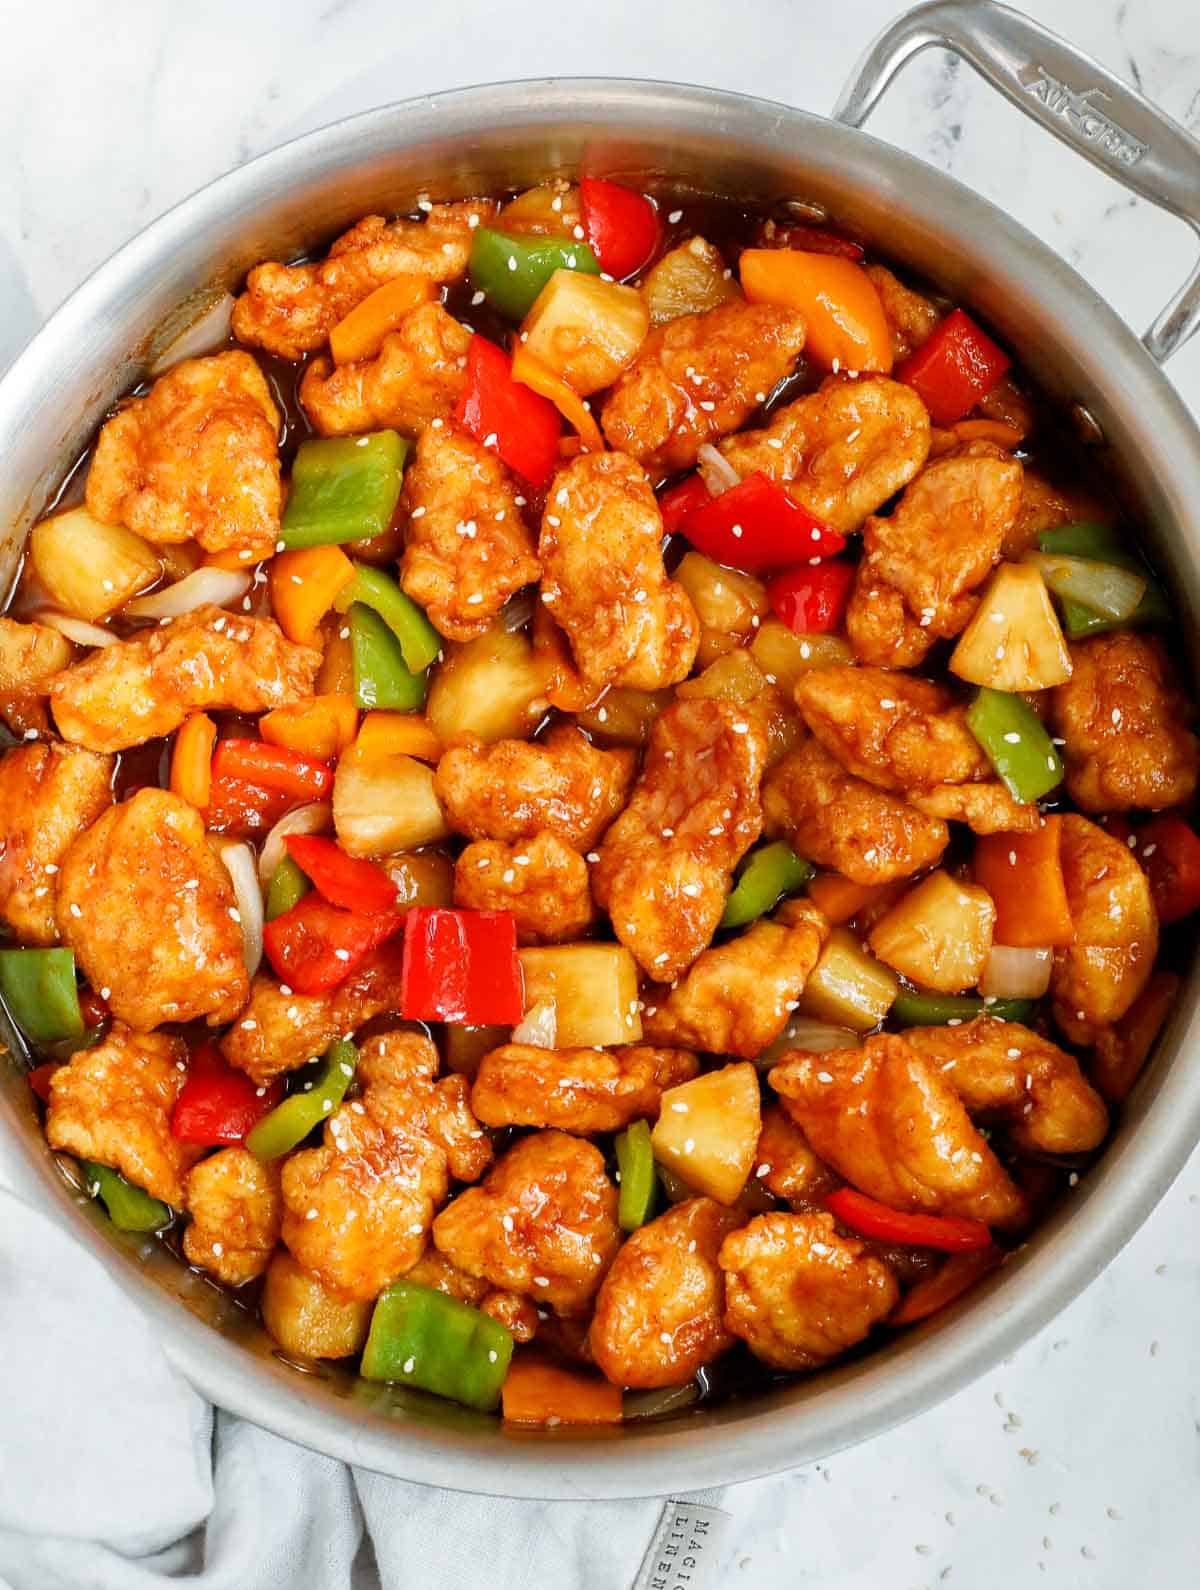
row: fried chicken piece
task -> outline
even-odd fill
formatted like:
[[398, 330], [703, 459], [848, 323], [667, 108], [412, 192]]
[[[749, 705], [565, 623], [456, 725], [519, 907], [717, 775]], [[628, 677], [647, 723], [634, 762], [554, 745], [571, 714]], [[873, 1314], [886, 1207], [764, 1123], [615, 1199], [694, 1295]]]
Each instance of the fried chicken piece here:
[[636, 752], [626, 749], [607, 751], [595, 748], [575, 726], [560, 723], [540, 741], [502, 740], [483, 747], [465, 746], [448, 749], [438, 764], [435, 788], [452, 828], [474, 840], [531, 840], [547, 830], [581, 853], [593, 846], [624, 804], [637, 762]]
[[742, 478], [758, 470], [780, 484], [810, 512], [844, 534], [860, 529], [865, 519], [917, 475], [925, 463], [930, 447], [930, 421], [923, 404], [910, 388], [881, 376], [852, 381], [835, 379], [778, 411], [765, 430], [747, 432], [724, 441], [720, 450]]
[[539, 1329], [540, 1317], [538, 1309], [530, 1299], [512, 1291], [493, 1289], [486, 1294], [479, 1306], [481, 1310], [506, 1328], [518, 1343], [527, 1343], [533, 1340]]
[[616, 935], [652, 977], [671, 982], [687, 969], [710, 941], [721, 918], [733, 868], [762, 831], [762, 812], [759, 789], [766, 757], [766, 732], [741, 706], [712, 698], [676, 701], [654, 723], [641, 775], [628, 803], [603, 840], [591, 879], [595, 898], [609, 913]]
[[279, 1246], [269, 1262], [261, 1295], [261, 1309], [265, 1328], [287, 1353], [303, 1358], [345, 1358], [359, 1353], [366, 1342], [375, 1299], [347, 1301], [330, 1292], [316, 1277], [299, 1265], [285, 1248]]
[[59, 932], [94, 988], [101, 989], [115, 1017], [138, 1031], [148, 1031], [164, 1023], [206, 1019], [211, 1026], [231, 1021], [247, 1000], [249, 987], [233, 890], [228, 872], [208, 844], [201, 813], [181, 798], [165, 790], [144, 787], [122, 804], [111, 807], [68, 848], [61, 865], [56, 913]]
[[793, 901], [781, 906], [774, 919], [762, 918], [739, 935], [703, 952], [675, 988], [652, 987], [646, 991], [643, 1030], [649, 1042], [678, 1043], [710, 1053], [756, 1058], [782, 1031], [829, 937], [829, 925], [821, 913], [805, 901]]
[[769, 1080], [821, 1159], [863, 1192], [900, 1210], [957, 1215], [1004, 1227], [1021, 1221], [1027, 1211], [1024, 1198], [969, 1117], [966, 1108], [937, 1064], [896, 1035], [879, 1034], [868, 1037], [862, 1048], [815, 1054], [795, 1050], [769, 1072]]
[[103, 753], [122, 750], [171, 733], [194, 711], [228, 710], [252, 715], [299, 701], [312, 694], [321, 651], [289, 642], [273, 620], [232, 614], [207, 604], [189, 614], [95, 652], [57, 676], [50, 691], [55, 720], [63, 738]]
[[608, 1379], [619, 1386], [651, 1388], [685, 1383], [700, 1369], [734, 1344], [723, 1322], [725, 1283], [716, 1259], [724, 1238], [744, 1216], [707, 1198], [694, 1198], [678, 1204], [634, 1232], [621, 1248], [600, 1290], [588, 1339], [593, 1358]]
[[1063, 742], [1067, 792], [1083, 810], [1097, 813], [1138, 808], [1153, 810], [1184, 804], [1195, 794], [1200, 766], [1200, 743], [1187, 726], [1195, 710], [1180, 690], [1163, 642], [1158, 637], [1119, 629], [1071, 645], [1072, 677], [1051, 692], [1051, 725]]
[[436, 1080], [440, 1062], [437, 1049], [425, 1035], [412, 1030], [396, 1030], [370, 1039], [360, 1050], [357, 1074], [365, 1089], [363, 1101], [369, 1114], [390, 1134], [426, 1137], [443, 1150], [454, 1179], [475, 1182], [492, 1163], [493, 1149], [469, 1104], [470, 1085], [465, 1077], [455, 1074]]
[[905, 878], [936, 864], [950, 840], [946, 822], [920, 812], [901, 797], [881, 789], [845, 771], [820, 742], [812, 738], [782, 760], [767, 776], [763, 790], [764, 831], [769, 838], [785, 835], [798, 853], [861, 884], [882, 884]]
[[863, 269], [876, 288], [888, 327], [895, 363], [899, 363], [927, 340], [942, 318], [942, 311], [925, 296], [903, 283], [887, 268], [878, 264], [865, 264]]
[[372, 1017], [400, 1010], [403, 939], [399, 936], [381, 946], [335, 989], [320, 995], [300, 995], [283, 987], [270, 974], [258, 973], [251, 983], [248, 1001], [220, 1043], [224, 1058], [262, 1087], [279, 1076], [321, 1056], [335, 1037], [351, 1033]]
[[955, 636], [966, 627], [979, 601], [975, 594], [999, 560], [1002, 543], [1011, 530], [1020, 507], [1022, 467], [1012, 456], [993, 444], [977, 440], [939, 457], [921, 472], [888, 518], [870, 517], [863, 528], [864, 557], [859, 564], [846, 618], [847, 634], [860, 661], [886, 668], [914, 667], [922, 661], [936, 640]]
[[181, 362], [155, 382], [146, 396], [129, 399], [102, 428], [87, 477], [86, 506], [100, 521], [123, 525], [151, 542], [166, 544], [195, 540], [210, 553], [236, 551], [248, 565], [272, 553], [278, 536], [282, 505], [281, 469], [278, 448], [281, 419], [261, 370], [249, 354], [236, 350]]
[[531, 1296], [535, 1302], [564, 1315], [584, 1314], [618, 1248], [617, 1191], [605, 1174], [603, 1156], [593, 1144], [561, 1132], [543, 1131], [521, 1139], [503, 1155], [480, 1186], [467, 1189], [436, 1217], [433, 1230], [434, 1244], [460, 1269], [490, 1281], [494, 1287]]
[[899, 1282], [887, 1264], [868, 1254], [861, 1241], [837, 1235], [833, 1217], [826, 1213], [770, 1213], [759, 1216], [724, 1240], [718, 1259], [725, 1276], [727, 1329], [744, 1340], [754, 1354], [774, 1368], [791, 1371], [815, 1370], [867, 1337], [873, 1326], [886, 1317], [900, 1298]]
[[9, 749], [0, 760], [0, 914], [23, 944], [46, 946], [54, 944], [58, 937], [55, 914], [59, 868], [68, 847], [111, 803], [112, 758], [58, 743], [33, 743]]
[[185, 1080], [187, 1047], [182, 1040], [157, 1033], [137, 1034], [115, 1020], [108, 1034], [97, 1047], [79, 1050], [52, 1074], [45, 1129], [49, 1147], [115, 1168], [130, 1182], [176, 1208], [184, 1204], [183, 1176], [203, 1150], [180, 1142], [171, 1134], [171, 1114]]
[[1094, 1042], [1100, 1030], [1120, 1019], [1142, 992], [1150, 978], [1158, 948], [1158, 924], [1147, 877], [1127, 846], [1083, 817], [1069, 813], [1062, 817], [1061, 863], [1074, 934], [1070, 945], [1055, 952], [1051, 986], [1055, 1022], [1070, 1041], [1083, 1046]]
[[402, 508], [407, 515], [406, 545], [401, 564], [401, 584], [408, 595], [425, 608], [433, 625], [446, 637], [464, 642], [484, 633], [514, 591], [539, 579], [542, 567], [535, 555], [534, 540], [523, 519], [516, 484], [496, 454], [456, 428], [445, 426], [425, 429], [417, 442], [414, 460], [405, 474]]
[[676, 1049], [663, 1049], [642, 1045], [605, 1049], [585, 1048], [555, 1050], [512, 1042], [484, 1055], [471, 1092], [471, 1106], [478, 1118], [490, 1127], [533, 1126], [586, 1135], [620, 1130], [634, 1120], [657, 1118], [662, 1092], [696, 1076], [699, 1068], [695, 1055]]
[[1112, 507], [1093, 494], [1079, 487], [1056, 485], [1026, 465], [1023, 478], [1021, 502], [1017, 518], [1002, 544], [1002, 557], [1015, 560], [1035, 545], [1040, 532], [1075, 523], [1111, 523], [1114, 517]]
[[426, 1247], [416, 1262], [403, 1273], [402, 1280], [431, 1288], [471, 1306], [477, 1306], [489, 1292], [489, 1283], [484, 1279], [470, 1275], [459, 1269], [431, 1245]]
[[1011, 795], [1001, 781], [994, 779], [978, 784], [938, 785], [928, 789], [909, 792], [908, 799], [914, 808], [928, 816], [967, 824], [975, 834], [984, 835], [1002, 832], [1026, 833], [1035, 831], [1041, 825], [1041, 817], [1036, 803], [1020, 803]]
[[1116, 1025], [1102, 1029], [1097, 1033], [1089, 1067], [1089, 1075], [1103, 1098], [1112, 1105], [1123, 1102], [1137, 1081], [1176, 1002], [1181, 986], [1181, 979], [1172, 972], [1156, 971], [1139, 997]]
[[587, 865], [581, 855], [548, 829], [528, 839], [510, 842], [478, 841], [466, 846], [455, 864], [454, 905], [477, 910], [510, 910], [513, 915], [520, 945], [570, 942], [585, 936], [594, 919]]
[[940, 1071], [973, 1117], [1008, 1122], [1012, 1139], [1018, 1147], [1035, 1152], [1073, 1154], [1095, 1150], [1107, 1134], [1108, 1118], [1104, 1102], [1084, 1077], [1075, 1058], [1024, 1025], [984, 1016], [958, 1027], [940, 1026], [909, 1029], [904, 1039]]
[[409, 311], [384, 338], [376, 356], [335, 367], [329, 356], [321, 355], [309, 361], [299, 385], [299, 402], [320, 436], [355, 435], [389, 427], [409, 436], [417, 436], [436, 419], [449, 420], [466, 385], [467, 354], [472, 334], [438, 302], [426, 302]]
[[14, 734], [24, 735], [31, 730], [45, 734], [49, 727], [46, 699], [54, 677], [70, 665], [76, 649], [68, 639], [50, 626], [35, 622], [19, 622], [0, 615], [0, 714]]
[[635, 457], [653, 476], [666, 476], [694, 465], [699, 447], [739, 429], [753, 411], [791, 371], [804, 345], [806, 328], [802, 315], [776, 305], [747, 303], [739, 298], [700, 314], [685, 315], [652, 329], [636, 358], [615, 383], [603, 408], [602, 425], [609, 446]]
[[678, 682], [689, 674], [700, 644], [700, 621], [684, 588], [666, 575], [662, 557], [663, 521], [644, 469], [623, 453], [583, 453], [555, 475], [543, 517], [538, 550], [543, 568], [541, 598], [554, 620], [566, 633], [574, 661], [593, 699], [605, 685], [655, 691]]
[[334, 242], [324, 260], [294, 265], [267, 262], [252, 269], [233, 311], [233, 332], [241, 342], [262, 347], [292, 361], [322, 346], [333, 326], [374, 290], [401, 275], [418, 275], [438, 284], [455, 281], [466, 272], [474, 226], [489, 223], [498, 209], [494, 200], [474, 200], [430, 207], [423, 222], [404, 219], [388, 222], [382, 216], [366, 216]]
[[417, 1261], [425, 1246], [434, 1214], [447, 1195], [449, 1181], [446, 1154], [432, 1139], [418, 1134], [388, 1132], [368, 1111], [368, 1099], [339, 1107], [326, 1123], [323, 1146], [292, 1153], [282, 1167], [283, 1240], [299, 1263], [319, 1278], [322, 1285], [344, 1300], [373, 1298]]
[[763, 1110], [761, 1131], [755, 1154], [755, 1178], [767, 1191], [786, 1201], [796, 1210], [824, 1210], [827, 1195], [841, 1184], [841, 1179], [816, 1154], [800, 1126], [795, 1123], [780, 1103], [772, 1103]]
[[271, 1162], [263, 1162], [243, 1147], [226, 1147], [196, 1165], [189, 1174], [186, 1187], [186, 1206], [192, 1218], [183, 1236], [183, 1254], [193, 1264], [203, 1267], [229, 1286], [240, 1286], [264, 1273], [279, 1240], [282, 1217], [279, 1167]]

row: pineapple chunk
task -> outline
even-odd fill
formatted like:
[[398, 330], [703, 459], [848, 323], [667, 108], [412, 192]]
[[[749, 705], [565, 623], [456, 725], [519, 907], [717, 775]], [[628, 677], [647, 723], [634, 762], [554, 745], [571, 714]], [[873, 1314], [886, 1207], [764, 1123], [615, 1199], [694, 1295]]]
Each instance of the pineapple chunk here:
[[444, 1061], [447, 1070], [463, 1075], [473, 1080], [485, 1055], [510, 1042], [511, 1028], [499, 1025], [470, 1026], [458, 1023], [447, 1023], [444, 1029]]
[[641, 746], [646, 744], [655, 721], [673, 699], [673, 690], [642, 691], [626, 687], [612, 687], [593, 705], [576, 713], [576, 721], [597, 744]]
[[760, 1091], [755, 1067], [744, 1061], [702, 1075], [663, 1093], [659, 1117], [651, 1133], [654, 1157], [697, 1192], [728, 1206], [737, 1202], [752, 1168], [761, 1128]]
[[721, 655], [699, 675], [683, 682], [676, 689], [680, 699], [712, 698], [750, 707], [765, 725], [768, 741], [767, 763], [771, 766], [800, 742], [805, 732], [803, 722], [786, 693], [768, 682], [748, 649], [739, 649]]
[[982, 975], [991, 950], [996, 910], [990, 895], [978, 885], [964, 883], [939, 869], [910, 890], [874, 927], [869, 937], [870, 947], [881, 960], [919, 986], [942, 993], [957, 993], [975, 987]]
[[822, 1022], [848, 1027], [857, 1032], [868, 1032], [883, 1020], [899, 992], [899, 982], [895, 975], [871, 955], [848, 929], [839, 926], [833, 930], [821, 956], [806, 984], [797, 1007], [798, 1013]]
[[434, 769], [408, 755], [396, 754], [360, 764], [345, 755], [339, 760], [333, 786], [333, 819], [338, 841], [349, 855], [361, 857], [379, 857], [437, 842], [449, 835], [449, 829], [434, 787]]
[[637, 967], [631, 954], [624, 946], [598, 943], [578, 943], [559, 946], [521, 949], [518, 953], [524, 976], [524, 1013], [545, 1002], [555, 1006], [556, 1044], [560, 1049], [638, 1043], [642, 1036]]
[[733, 280], [719, 251], [702, 237], [695, 236], [666, 254], [649, 272], [641, 286], [652, 324], [656, 326], [686, 315], [703, 313], [739, 295], [739, 287]]
[[35, 574], [54, 604], [69, 614], [93, 623], [109, 615], [160, 577], [161, 563], [156, 551], [144, 540], [121, 526], [102, 523], [83, 507], [49, 517], [33, 527], [30, 539], [30, 554]]
[[844, 638], [830, 634], [799, 635], [778, 620], [771, 619], [761, 624], [750, 647], [751, 655], [769, 681], [777, 683], [790, 699], [800, 675], [811, 669], [854, 663], [856, 659], [852, 649]]
[[353, 658], [346, 619], [334, 612], [322, 625], [324, 648], [322, 662], [315, 684], [315, 693], [354, 695]]
[[689, 551], [678, 566], [674, 576], [688, 594], [700, 620], [701, 635], [697, 663], [704, 668], [717, 657], [741, 646], [749, 639], [769, 609], [765, 586], [752, 576], [722, 567], [699, 552]]
[[504, 205], [495, 223], [497, 229], [506, 234], [548, 236], [558, 238], [571, 238], [577, 235], [575, 229], [583, 224], [580, 189], [561, 177], [522, 192]]
[[479, 638], [451, 650], [434, 675], [426, 705], [427, 720], [444, 747], [466, 743], [473, 738], [488, 744], [504, 738], [521, 738], [530, 735], [548, 709], [545, 672], [528, 639], [519, 632], [509, 632], [497, 625]]
[[304, 1358], [340, 1358], [352, 1356], [362, 1348], [367, 1337], [374, 1299], [345, 1302], [326, 1289], [315, 1275], [301, 1267], [283, 1247], [277, 1250], [267, 1269], [261, 1301], [263, 1320], [270, 1335], [288, 1352]]
[[379, 863], [398, 889], [394, 910], [405, 911], [417, 906], [430, 907], [450, 907], [453, 903], [454, 862], [443, 851], [432, 850], [389, 855]]
[[951, 671], [968, 682], [1008, 692], [1037, 691], [1061, 684], [1071, 677], [1072, 667], [1069, 651], [1042, 575], [1034, 565], [1001, 563], [984, 593], [977, 610], [959, 640], [949, 664]]
[[528, 313], [522, 327], [522, 339], [527, 350], [542, 360], [583, 397], [609, 386], [635, 358], [649, 330], [649, 315], [638, 290], [573, 270], [562, 269], [554, 272]]

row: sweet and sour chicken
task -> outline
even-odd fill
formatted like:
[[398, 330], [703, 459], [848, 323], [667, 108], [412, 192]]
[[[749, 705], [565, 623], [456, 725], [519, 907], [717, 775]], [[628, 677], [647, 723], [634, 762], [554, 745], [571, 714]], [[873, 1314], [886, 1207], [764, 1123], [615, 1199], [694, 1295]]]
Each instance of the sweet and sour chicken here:
[[1100, 1152], [1178, 997], [1187, 944], [1174, 926], [1200, 905], [1200, 839], [1192, 825], [1200, 745], [1164, 590], [1101, 482], [1084, 476], [1006, 352], [971, 317], [844, 238], [795, 219], [656, 200], [593, 178], [561, 178], [514, 196], [420, 200], [412, 215], [368, 216], [301, 260], [257, 263], [236, 300], [230, 343], [174, 365], [115, 406], [53, 513], [39, 523], [0, 635], [0, 987], [54, 1152], [80, 1162], [80, 1186], [125, 1230], [170, 1234], [173, 1251], [254, 1309], [288, 1361], [356, 1360], [359, 1372], [537, 1425], [655, 1416], [762, 1375], [808, 1374], [934, 1310], [1014, 1251]]

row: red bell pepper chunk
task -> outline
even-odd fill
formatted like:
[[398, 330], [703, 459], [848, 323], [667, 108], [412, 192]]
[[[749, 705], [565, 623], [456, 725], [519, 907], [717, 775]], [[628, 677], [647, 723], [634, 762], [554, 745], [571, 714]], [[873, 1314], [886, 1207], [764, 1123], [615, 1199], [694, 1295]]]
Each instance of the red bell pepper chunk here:
[[284, 794], [298, 800], [313, 801], [322, 799], [331, 789], [333, 774], [328, 764], [297, 751], [251, 739], [230, 738], [219, 741], [213, 758], [212, 771], [214, 781], [230, 778], [257, 785], [263, 789]]
[[239, 1144], [255, 1124], [279, 1102], [283, 1092], [282, 1080], [265, 1089], [258, 1089], [249, 1077], [228, 1065], [211, 1043], [202, 1042], [191, 1054], [185, 1081], [177, 1099], [171, 1118], [171, 1134], [179, 1141], [207, 1146]]
[[935, 425], [947, 428], [965, 417], [997, 384], [1011, 366], [1010, 358], [962, 309], [955, 309], [941, 321], [927, 340], [895, 369], [894, 378], [911, 386], [924, 403]]
[[107, 1002], [101, 995], [91, 988], [84, 988], [79, 991], [79, 1001], [81, 1014], [86, 1027], [94, 1028], [111, 1018], [111, 1011]]
[[305, 895], [294, 907], [267, 923], [264, 932], [264, 947], [268, 960], [282, 982], [302, 994], [325, 993], [345, 980], [377, 946], [399, 930], [405, 918], [397, 913], [366, 913], [341, 910], [315, 892]]
[[797, 634], [810, 634], [831, 632], [841, 627], [855, 575], [854, 565], [834, 560], [815, 568], [807, 567], [783, 572], [767, 583], [767, 596], [777, 617]]
[[878, 1240], [951, 1252], [981, 1250], [991, 1245], [991, 1234], [985, 1223], [961, 1217], [900, 1212], [849, 1187], [839, 1189], [828, 1196], [826, 1202], [828, 1209], [848, 1228], [865, 1237]]
[[664, 534], [673, 535], [680, 532], [687, 518], [713, 500], [701, 476], [694, 474], [681, 481], [664, 492], [658, 500], [658, 504], [663, 523]]
[[211, 832], [245, 837], [266, 832], [298, 801], [291, 795], [240, 779], [227, 777], [212, 779], [209, 805], [205, 814], [206, 826]]
[[1165, 925], [1173, 923], [1200, 907], [1200, 837], [1181, 817], [1161, 815], [1137, 831], [1137, 855], [1148, 876], [1154, 905], [1160, 922]]
[[479, 442], [495, 448], [503, 462], [534, 487], [543, 486], [558, 463], [561, 417], [553, 404], [526, 385], [512, 379], [510, 357], [494, 343], [476, 333], [469, 345], [466, 386], [455, 410], [455, 419]]
[[813, 562], [842, 552], [846, 540], [822, 520], [815, 517], [782, 487], [757, 471], [718, 496], [694, 509], [685, 519], [681, 532], [697, 549], [719, 562], [752, 572], [779, 567], [806, 559]]
[[516, 1025], [522, 1020], [524, 999], [522, 974], [516, 948], [515, 922], [511, 912], [415, 907], [406, 914], [400, 1012], [406, 1019], [462, 1023], [474, 1026], [494, 1024]]
[[50, 1083], [55, 1073], [59, 1068], [59, 1062], [51, 1062], [41, 1064], [27, 1073], [27, 1080], [32, 1090], [38, 1098], [45, 1103], [49, 1103], [50, 1095]]
[[587, 241], [595, 254], [603, 271], [618, 280], [631, 276], [647, 263], [657, 248], [661, 232], [658, 210], [650, 198], [615, 183], [601, 179], [583, 178], [580, 184], [583, 225]]
[[369, 861], [347, 855], [333, 840], [320, 836], [292, 834], [285, 837], [285, 845], [289, 853], [323, 897], [331, 903], [351, 910], [372, 913], [391, 910], [396, 905], [397, 887], [382, 868]]

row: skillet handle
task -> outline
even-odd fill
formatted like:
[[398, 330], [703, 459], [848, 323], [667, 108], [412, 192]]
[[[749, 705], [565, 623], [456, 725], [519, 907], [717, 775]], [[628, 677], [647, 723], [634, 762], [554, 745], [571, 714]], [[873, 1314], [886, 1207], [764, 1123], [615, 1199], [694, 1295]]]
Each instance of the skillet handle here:
[[[870, 47], [841, 94], [833, 112], [834, 118], [852, 127], [861, 127], [898, 71], [921, 50], [937, 46], [957, 54], [1024, 113], [1122, 185], [1182, 219], [1200, 233], [1200, 142], [1097, 62], [1027, 16], [993, 0], [932, 0], [907, 12], [889, 25]], [[1159, 363], [1165, 362], [1200, 326], [1200, 265], [1142, 338], [1146, 349]]]

